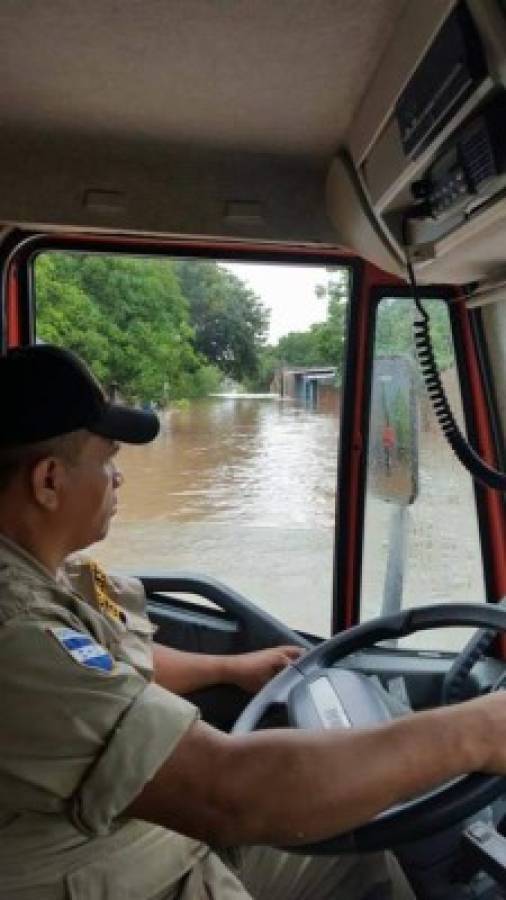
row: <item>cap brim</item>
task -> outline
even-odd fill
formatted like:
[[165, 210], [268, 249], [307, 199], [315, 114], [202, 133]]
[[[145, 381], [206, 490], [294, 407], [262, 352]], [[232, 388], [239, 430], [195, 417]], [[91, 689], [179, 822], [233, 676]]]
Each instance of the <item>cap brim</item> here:
[[141, 444], [148, 443], [156, 437], [159, 431], [160, 425], [158, 417], [154, 412], [126, 407], [114, 404], [108, 404], [99, 420], [88, 428], [91, 432], [103, 437], [121, 442], [133, 444]]

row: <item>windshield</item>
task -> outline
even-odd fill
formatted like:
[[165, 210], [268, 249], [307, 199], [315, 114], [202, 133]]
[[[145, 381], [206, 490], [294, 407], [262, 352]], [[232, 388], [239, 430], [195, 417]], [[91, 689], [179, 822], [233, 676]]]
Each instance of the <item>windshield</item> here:
[[83, 355], [114, 398], [157, 409], [161, 422], [160, 436], [150, 446], [122, 448], [119, 463], [125, 476], [118, 514], [107, 540], [93, 548], [93, 554], [106, 568], [131, 571], [191, 569], [226, 582], [294, 627], [320, 634], [330, 634], [337, 464], [343, 363], [349, 283], [347, 269], [330, 270], [324, 266], [266, 265], [190, 259], [155, 259], [52, 252], [38, 256], [35, 267], [38, 339], [62, 344]]

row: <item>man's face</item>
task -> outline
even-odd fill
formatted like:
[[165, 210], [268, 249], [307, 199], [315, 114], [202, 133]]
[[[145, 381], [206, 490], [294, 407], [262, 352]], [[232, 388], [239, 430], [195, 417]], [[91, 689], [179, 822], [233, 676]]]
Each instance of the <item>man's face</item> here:
[[111, 518], [116, 512], [117, 500], [116, 493], [123, 480], [121, 473], [117, 467], [114, 459], [119, 450], [119, 443], [91, 434], [85, 442], [77, 461], [67, 466], [67, 484], [60, 511], [68, 529], [69, 541], [69, 551], [81, 549], [105, 537], [108, 531]]

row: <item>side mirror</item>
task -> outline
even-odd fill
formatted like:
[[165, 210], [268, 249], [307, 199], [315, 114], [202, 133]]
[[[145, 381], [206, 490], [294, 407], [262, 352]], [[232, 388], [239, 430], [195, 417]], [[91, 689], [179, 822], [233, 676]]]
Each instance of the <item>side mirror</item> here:
[[373, 373], [369, 443], [369, 469], [370, 487], [374, 495], [403, 507], [412, 504], [418, 495], [419, 483], [418, 440], [418, 414], [415, 370], [412, 360], [403, 355], [386, 355], [375, 358]]

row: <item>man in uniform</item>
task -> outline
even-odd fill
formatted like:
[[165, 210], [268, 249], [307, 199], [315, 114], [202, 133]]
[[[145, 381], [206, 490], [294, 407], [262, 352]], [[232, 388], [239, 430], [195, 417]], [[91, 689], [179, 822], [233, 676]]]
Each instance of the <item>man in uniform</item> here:
[[371, 855], [363, 866], [353, 857], [314, 859], [291, 855], [260, 845], [314, 842], [360, 824], [398, 800], [467, 771], [506, 772], [506, 704], [499, 694], [451, 708], [412, 715], [369, 731], [314, 733], [268, 730], [244, 737], [222, 734], [199, 720], [197, 708], [178, 695], [212, 683], [229, 680], [253, 691], [301, 652], [289, 647], [225, 658], [180, 653], [154, 644], [141, 587], [136, 581], [107, 578], [92, 562], [70, 555], [104, 537], [116, 508], [116, 492], [123, 481], [114, 461], [120, 442], [144, 443], [155, 437], [159, 424], [154, 413], [112, 405], [83, 363], [71, 353], [48, 345], [10, 351], [0, 362], [0, 387], [5, 409], [0, 444], [0, 888], [1, 900], [170, 900], [331, 899], [368, 900], [411, 896], [396, 873], [396, 893], [392, 895], [391, 862], [384, 854]]

